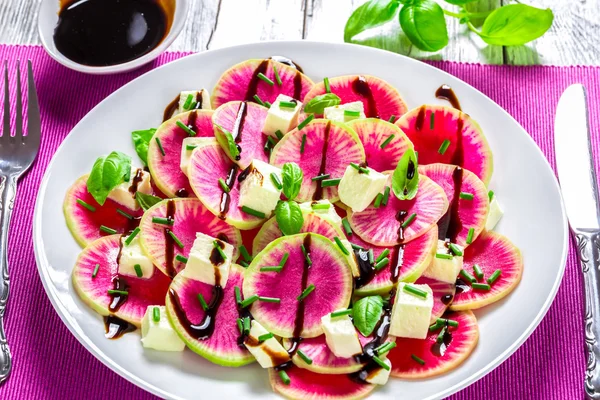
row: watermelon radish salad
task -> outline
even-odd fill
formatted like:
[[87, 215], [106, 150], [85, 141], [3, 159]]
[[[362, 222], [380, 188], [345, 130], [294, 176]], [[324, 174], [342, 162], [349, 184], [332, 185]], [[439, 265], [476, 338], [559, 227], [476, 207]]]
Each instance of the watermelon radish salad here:
[[292, 399], [361, 399], [391, 379], [431, 378], [457, 368], [476, 348], [479, 332], [473, 311], [504, 298], [521, 280], [523, 264], [520, 252], [507, 238], [493, 231], [503, 214], [495, 193], [488, 188], [493, 168], [492, 154], [480, 126], [453, 101], [451, 106], [425, 104], [410, 110], [397, 90], [386, 81], [370, 75], [333, 76], [314, 83], [294, 62], [281, 58], [247, 60], [225, 71], [211, 92], [204, 87], [182, 92], [166, 108], [163, 122], [159, 127], [131, 133], [138, 160], [118, 151], [98, 157], [88, 173], [74, 182], [65, 196], [64, 209], [67, 225], [82, 249], [72, 272], [73, 287], [82, 300], [105, 319], [106, 338], [115, 338], [141, 327], [141, 345], [149, 351], [183, 351], [186, 347], [212, 363], [235, 368], [256, 362], [267, 370], [273, 391]]

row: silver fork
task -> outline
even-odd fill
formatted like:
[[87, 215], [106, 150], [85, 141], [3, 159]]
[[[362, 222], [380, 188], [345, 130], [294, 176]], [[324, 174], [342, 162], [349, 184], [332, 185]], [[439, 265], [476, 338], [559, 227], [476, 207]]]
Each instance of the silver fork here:
[[8, 231], [17, 188], [17, 181], [31, 166], [37, 155], [40, 143], [41, 125], [38, 100], [34, 81], [31, 60], [27, 61], [28, 102], [27, 117], [28, 127], [26, 136], [23, 130], [22, 97], [19, 60], [17, 64], [15, 135], [11, 137], [10, 130], [10, 102], [8, 72], [8, 62], [4, 60], [4, 111], [2, 135], [0, 139], [0, 265], [1, 272], [0, 291], [0, 383], [5, 382], [11, 372], [12, 364], [12, 358], [5, 334], [3, 321], [9, 294], [9, 278], [7, 254]]

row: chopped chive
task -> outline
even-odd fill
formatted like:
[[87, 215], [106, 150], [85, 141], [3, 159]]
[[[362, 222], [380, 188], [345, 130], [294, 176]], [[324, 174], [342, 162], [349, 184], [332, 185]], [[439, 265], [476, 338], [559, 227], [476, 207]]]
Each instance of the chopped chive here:
[[184, 247], [183, 243], [180, 240], [171, 230], [167, 230], [168, 233], [179, 247], [183, 249]]
[[414, 361], [421, 365], [425, 365], [425, 361], [419, 357], [414, 354], [412, 354], [411, 357]]
[[462, 199], [467, 200], [472, 200], [474, 199], [474, 195], [470, 193], [464, 192], [460, 192], [459, 196], [461, 200]]
[[310, 258], [310, 254], [307, 251], [304, 245], [302, 243], [301, 247], [304, 257], [309, 266], [313, 265], [312, 264], [312, 262]]
[[405, 286], [404, 284], [403, 290], [406, 292], [422, 298], [425, 299], [427, 298], [428, 294], [427, 292], [420, 289], [410, 284], [406, 284]]
[[352, 167], [362, 173], [368, 174], [369, 173], [369, 169], [367, 168], [365, 168], [355, 163], [351, 162], [350, 165]]
[[435, 324], [444, 325], [455, 327], [458, 327], [459, 325], [458, 321], [449, 319], [439, 318], [438, 318]]
[[443, 253], [436, 253], [435, 257], [439, 259], [443, 259], [450, 260], [453, 258], [452, 255]]
[[268, 142], [270, 143], [271, 147], [274, 147], [277, 143], [273, 137], [272, 136], [268, 136], [267, 139]]
[[388, 186], [386, 186], [384, 190], [383, 198], [382, 201], [382, 205], [387, 205], [389, 198], [390, 191], [390, 187]]
[[183, 105], [183, 109], [185, 110], [189, 110], [191, 106], [193, 99], [194, 96], [192, 94], [188, 94], [188, 95]]
[[443, 342], [444, 338], [445, 335], [447, 331], [447, 327], [445, 326], [444, 326], [438, 335], [436, 339], [436, 341], [438, 344]]
[[376, 262], [377, 263], [388, 256], [390, 252], [390, 250], [388, 249], [386, 249], [377, 257]]
[[472, 284], [477, 282], [474, 276], [472, 275], [467, 271], [463, 269], [463, 270], [460, 271], [459, 275]]
[[236, 303], [236, 304], [240, 304], [242, 302], [241, 295], [241, 291], [239, 286], [234, 286], [234, 292]]
[[280, 108], [292, 108], [292, 109], [296, 108], [297, 104], [297, 102], [293, 101], [280, 101], [279, 104]]
[[445, 154], [445, 153], [450, 145], [450, 140], [446, 139], [445, 139], [440, 146], [438, 150], [438, 153], [442, 155]]
[[241, 318], [237, 318], [236, 322], [238, 327], [238, 329], [241, 335], [243, 335], [244, 331], [242, 319]]
[[243, 322], [244, 333], [247, 334], [249, 334], [250, 328], [250, 324], [251, 322], [250, 317], [244, 317]]
[[395, 135], [393, 134], [392, 134], [388, 136], [380, 146], [381, 149], [383, 149], [394, 139]]
[[316, 181], [325, 179], [330, 178], [330, 174], [323, 174], [321, 175], [316, 176], [310, 179], [313, 181]]
[[195, 132], [186, 125], [184, 124], [180, 121], [176, 121], [176, 125], [183, 130], [190, 136], [196, 136], [196, 132]]
[[243, 260], [239, 261], [239, 263], [242, 267], [247, 268], [249, 267], [249, 263]]
[[417, 215], [416, 213], [412, 213], [402, 224], [402, 228], [404, 229], [407, 227], [416, 219]]
[[101, 225], [99, 229], [101, 229], [99, 230], [108, 234], [116, 234], [117, 232], [117, 231], [113, 229], [103, 225]]
[[370, 264], [373, 264], [374, 262], [374, 256], [373, 249], [369, 249], [368, 252], [368, 259]]
[[364, 248], [360, 246], [353, 243], [351, 243], [351, 247], [355, 250], [364, 250]]
[[270, 108], [271, 108], [272, 104], [268, 101], [265, 101], [264, 103], [265, 107]]
[[341, 310], [330, 313], [330, 317], [333, 318], [339, 317], [341, 316], [348, 315], [352, 314], [352, 309], [343, 309], [345, 310]]
[[265, 267], [261, 267], [260, 270], [262, 272], [279, 272], [284, 268], [281, 266], [263, 266]]
[[284, 135], [283, 134], [280, 130], [276, 130], [275, 133], [276, 137], [280, 140], [282, 139]]
[[264, 219], [265, 217], [265, 213], [258, 211], [246, 206], [242, 206], [241, 209], [244, 213], [255, 216], [259, 218]]
[[393, 123], [394, 123], [396, 118], [395, 115], [391, 115], [389, 119], [388, 118], [388, 122]]
[[213, 247], [216, 248], [220, 255], [223, 260], [226, 260], [227, 258], [227, 256], [223, 251], [221, 247], [219, 242], [216, 240], [214, 240], [213, 243]]
[[303, 128], [314, 119], [314, 114], [310, 114], [307, 118], [302, 121], [298, 126], [297, 129], [300, 130]]
[[489, 201], [493, 201], [492, 200], [494, 196], [494, 191], [492, 190], [491, 189], [488, 193], [488, 197]]
[[430, 130], [433, 130], [434, 129], [435, 117], [435, 113], [433, 112], [431, 112], [430, 117]]
[[346, 248], [338, 237], [334, 237], [334, 240], [337, 245], [340, 249], [345, 255], [349, 255], [350, 254], [347, 248]]
[[156, 217], [152, 217], [152, 223], [167, 225], [171, 225], [171, 227], [174, 223], [174, 220], [169, 218]]
[[160, 311], [158, 307], [153, 307], [153, 319], [155, 322], [159, 322], [160, 320]]
[[271, 143], [268, 141], [266, 141], [264, 147], [263, 146], [263, 151], [267, 153], [270, 153], [272, 149], [271, 148]]
[[275, 81], [276, 79], [277, 84], [281, 86], [282, 85], [282, 81], [277, 68], [275, 64], [273, 66]]
[[297, 300], [300, 301], [304, 300], [307, 296], [315, 290], [315, 285], [313, 284], [311, 284], [302, 292], [300, 296], [297, 297]]
[[128, 237], [124, 240], [125, 245], [130, 245], [133, 240], [137, 235], [140, 231], [140, 227], [136, 227]]
[[254, 100], [259, 104], [263, 106], [265, 106], [265, 104], [256, 93], [253, 97]]
[[95, 212], [96, 210], [97, 209], [93, 206], [80, 199], [77, 199], [76, 202], [83, 207], [92, 212]]
[[240, 253], [245, 261], [250, 262], [252, 261], [252, 257], [249, 253], [245, 246], [243, 244], [239, 246], [239, 249]]
[[283, 384], [284, 383], [286, 385], [290, 385], [291, 381], [289, 377], [289, 376], [285, 370], [280, 370], [279, 372], [279, 376]]
[[448, 247], [455, 256], [462, 256], [463, 254], [463, 252], [461, 248], [460, 247], [453, 243], [449, 243], [448, 246]]
[[280, 298], [266, 297], [259, 296], [258, 299], [259, 300], [263, 302], [274, 303], [279, 303], [281, 302]]
[[304, 153], [307, 137], [306, 133], [305, 135], [304, 133], [302, 138], [300, 152], [302, 154]]
[[163, 156], [165, 156], [166, 153], [165, 153], [164, 149], [160, 140], [160, 138], [156, 137], [155, 140], [157, 144], [162, 155]]
[[437, 330], [443, 327], [444, 325], [444, 323], [439, 321], [441, 321], [441, 319], [437, 319], [437, 321], [429, 327], [429, 331], [432, 332]]
[[474, 234], [474, 228], [469, 228], [467, 237], [466, 242], [467, 244], [471, 244], [473, 240]]
[[324, 85], [326, 93], [331, 93], [329, 79], [330, 78], [326, 77], [324, 79]]
[[501, 275], [501, 270], [497, 268], [487, 280], [487, 282], [489, 285], [493, 285]]
[[287, 251], [282, 257], [280, 261], [279, 265], [283, 267], [286, 263], [289, 257], [289, 253]]
[[492, 288], [491, 287], [489, 284], [485, 283], [472, 283], [472, 288], [475, 290], [479, 290], [488, 291]]
[[198, 147], [198, 145], [195, 145], [191, 144], [193, 145], [188, 144], [187, 146], [186, 144], [186, 150], [191, 151]]
[[383, 195], [382, 193], [378, 193], [376, 197], [373, 205], [375, 208], [379, 208], [380, 207], [383, 200]]
[[219, 184], [222, 189], [225, 193], [229, 193], [231, 189], [229, 188], [227, 184], [223, 178], [219, 178], [218, 181]]
[[257, 77], [267, 83], [271, 86], [275, 85], [274, 84], [274, 82], [269, 78], [262, 73], [260, 71], [257, 75]]
[[474, 264], [473, 267], [475, 277], [479, 280], [481, 280], [484, 278], [484, 274], [481, 268], [478, 264]]
[[270, 175], [271, 180], [274, 186], [279, 190], [283, 189], [282, 188], [282, 184], [278, 176], [273, 172]]
[[313, 360], [301, 350], [299, 349], [297, 352], [298, 356], [306, 363], [310, 365], [313, 363]]
[[383, 268], [384, 267], [389, 264], [389, 258], [384, 258], [375, 263], [375, 267], [374, 265], [375, 270], [379, 270]]
[[379, 354], [377, 355], [382, 355], [388, 352], [394, 348], [395, 348], [397, 344], [394, 342], [386, 342], [374, 350]]
[[374, 361], [382, 368], [388, 371], [390, 370], [390, 366], [378, 357], [377, 356], [373, 356], [372, 359]]
[[342, 220], [342, 224], [347, 235], [350, 236], [352, 235], [352, 231], [349, 223], [346, 217], [345, 216]]
[[186, 258], [186, 257], [179, 254], [177, 254], [175, 258], [176, 260], [185, 264], [188, 262], [188, 258]]
[[344, 110], [344, 116], [353, 117], [359, 117], [360, 115], [360, 111], [348, 110]]
[[198, 293], [197, 297], [204, 311], [206, 311], [210, 308], [209, 307], [205, 300], [203, 295], [200, 293]]
[[319, 203], [315, 204], [311, 204], [311, 208], [315, 210], [327, 210], [329, 209], [331, 205], [328, 203]]
[[124, 290], [120, 290], [110, 289], [107, 291], [109, 295], [113, 294], [120, 295], [128, 295], [128, 291]]
[[92, 274], [92, 278], [95, 278], [96, 277], [99, 270], [100, 264], [96, 264], [94, 270]]
[[321, 181], [321, 186], [324, 187], [330, 187], [339, 185], [341, 178], [336, 178], [332, 179], [325, 179]]
[[135, 272], [137, 277], [142, 277], [143, 275], [142, 269], [140, 264], [135, 264], [134, 267]]
[[259, 300], [259, 296], [257, 295], [253, 295], [248, 298], [243, 300], [240, 304], [241, 309], [242, 308], [246, 308], [247, 307], [256, 301]]
[[273, 334], [269, 332], [270, 333], [264, 334], [259, 336], [258, 339], [259, 342], [263, 342], [274, 337], [274, 335]]

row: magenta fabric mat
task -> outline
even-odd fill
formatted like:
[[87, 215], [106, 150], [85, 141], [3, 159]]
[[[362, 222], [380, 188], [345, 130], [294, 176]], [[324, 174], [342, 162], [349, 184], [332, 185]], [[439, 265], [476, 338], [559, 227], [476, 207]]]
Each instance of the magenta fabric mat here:
[[[46, 167], [57, 148], [75, 124], [99, 102], [119, 87], [152, 68], [184, 56], [179, 53], [167, 53], [151, 64], [135, 72], [116, 76], [94, 76], [81, 74], [64, 68], [50, 58], [41, 47], [29, 47], [0, 45], [0, 60], [32, 59], [39, 94], [43, 126], [41, 151], [33, 168], [20, 182], [9, 242], [9, 257], [11, 280], [11, 291], [6, 322], [6, 328], [14, 359], [12, 376], [0, 390], [0, 399], [150, 399], [155, 397], [117, 375], [88, 353], [69, 332], [53, 309], [38, 277], [32, 246], [32, 221], [37, 190]], [[451, 397], [455, 399], [583, 399], [583, 380], [585, 365], [583, 330], [583, 301], [581, 272], [572, 245], [563, 282], [555, 301], [544, 320], [523, 346], [499, 367], [474, 384]], [[517, 67], [439, 62], [434, 65], [464, 80], [492, 98], [520, 122], [535, 140], [552, 164], [554, 160], [552, 136], [554, 113], [560, 94], [570, 83], [581, 82], [588, 87], [595, 153], [599, 156], [600, 99], [600, 67]]]

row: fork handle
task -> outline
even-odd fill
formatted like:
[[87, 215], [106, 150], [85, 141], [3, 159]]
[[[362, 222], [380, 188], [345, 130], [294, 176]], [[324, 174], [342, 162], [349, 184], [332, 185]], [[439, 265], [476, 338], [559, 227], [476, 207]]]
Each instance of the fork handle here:
[[9, 293], [9, 278], [7, 254], [8, 231], [16, 194], [17, 175], [5, 176], [0, 186], [0, 270], [1, 275], [0, 288], [0, 384], [4, 382], [8, 377], [12, 368], [12, 359], [4, 328], [4, 316], [6, 309]]

